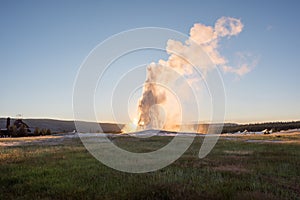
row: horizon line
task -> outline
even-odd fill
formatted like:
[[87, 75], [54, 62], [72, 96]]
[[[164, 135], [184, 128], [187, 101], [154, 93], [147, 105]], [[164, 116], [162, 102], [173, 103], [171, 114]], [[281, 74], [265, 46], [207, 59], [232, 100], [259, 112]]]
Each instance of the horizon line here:
[[[300, 119], [291, 119], [287, 120], [267, 120], [255, 121], [239, 122], [231, 121], [217, 122], [212, 123], [205, 121], [193, 122], [189, 122], [183, 123], [180, 125], [184, 125], [199, 124], [216, 124], [220, 123], [227, 124], [239, 124], [237, 125], [246, 124], [250, 124], [269, 123], [288, 122], [296, 122], [300, 121]], [[131, 122], [125, 122], [107, 121], [93, 121], [82, 119], [78, 120], [67, 118], [60, 118], [42, 117], [32, 117], [24, 118], [22, 117], [20, 118], [25, 120], [32, 119], [48, 120], [67, 121], [77, 121], [93, 123], [101, 123], [120, 124], [128, 124]], [[18, 119], [18, 117], [2, 116], [0, 116], [0, 119], [5, 119], [9, 117], [9, 118], [14, 119]]]

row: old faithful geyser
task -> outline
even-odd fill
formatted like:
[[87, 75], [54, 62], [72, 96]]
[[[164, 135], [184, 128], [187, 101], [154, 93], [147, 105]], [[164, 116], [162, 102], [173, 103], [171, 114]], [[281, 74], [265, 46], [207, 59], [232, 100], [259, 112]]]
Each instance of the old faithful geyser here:
[[[243, 25], [239, 19], [228, 17], [222, 17], [216, 21], [214, 27], [204, 25], [199, 23], [195, 24], [190, 30], [189, 38], [183, 43], [179, 41], [169, 39], [166, 46], [166, 51], [169, 55], [168, 60], [159, 60], [158, 63], [151, 63], [147, 68], [147, 76], [144, 85], [142, 95], [138, 103], [138, 112], [137, 127], [140, 129], [171, 129], [181, 123], [176, 118], [180, 111], [174, 97], [168, 88], [172, 88], [173, 92], [178, 94], [186, 92], [178, 83], [178, 79], [183, 78], [182, 80], [192, 88], [202, 80], [199, 76], [195, 76], [196, 71], [200, 71], [203, 77], [211, 69], [217, 66], [225, 72], [231, 72], [240, 76], [250, 71], [251, 66], [243, 62], [237, 69], [228, 65], [227, 59], [220, 55], [218, 48], [220, 39], [225, 37], [226, 38], [237, 35], [242, 31]], [[205, 57], [209, 58], [209, 62], [203, 58]]]

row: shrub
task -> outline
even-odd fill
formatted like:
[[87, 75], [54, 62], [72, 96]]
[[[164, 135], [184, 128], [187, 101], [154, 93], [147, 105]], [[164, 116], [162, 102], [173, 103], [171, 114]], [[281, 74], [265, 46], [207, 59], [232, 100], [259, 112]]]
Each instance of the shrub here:
[[36, 136], [40, 135], [40, 131], [39, 128], [36, 127], [34, 131], [34, 135]]
[[44, 136], [45, 134], [46, 136], [46, 129], [41, 129], [40, 134]]
[[49, 129], [46, 130], [46, 135], [51, 135], [51, 130]]

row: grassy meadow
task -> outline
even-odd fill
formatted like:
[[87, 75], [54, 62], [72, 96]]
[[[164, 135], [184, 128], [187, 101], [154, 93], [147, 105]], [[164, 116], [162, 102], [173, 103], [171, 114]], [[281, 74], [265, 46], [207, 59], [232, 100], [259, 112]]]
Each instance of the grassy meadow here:
[[[0, 146], [0, 199], [245, 199], [300, 199], [300, 139], [299, 135], [287, 136], [269, 136], [222, 137], [218, 142], [212, 152], [205, 159], [199, 159], [198, 154], [203, 138], [197, 136], [194, 142], [187, 152], [179, 159], [169, 166], [158, 171], [141, 174], [131, 174], [117, 171], [102, 164], [89, 154], [78, 138], [66, 139], [61, 143], [48, 145], [35, 143], [18, 146]], [[122, 148], [137, 152], [152, 151], [166, 144], [171, 138], [167, 137], [154, 137], [147, 139], [142, 139], [126, 137], [114, 138], [114, 142]], [[17, 141], [12, 139], [0, 139], [0, 142], [4, 142]], [[269, 142], [257, 142], [257, 140], [268, 140]]]

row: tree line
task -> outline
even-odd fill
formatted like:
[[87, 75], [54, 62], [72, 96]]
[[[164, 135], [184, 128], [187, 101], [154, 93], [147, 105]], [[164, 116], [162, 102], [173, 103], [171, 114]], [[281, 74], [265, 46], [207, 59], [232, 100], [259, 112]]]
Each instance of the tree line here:
[[0, 137], [1, 136], [5, 136], [18, 137], [35, 136], [40, 136], [51, 135], [51, 131], [52, 130], [43, 128], [44, 129], [37, 128], [32, 132], [28, 130], [28, 128], [23, 125], [21, 125], [18, 129], [17, 126], [13, 125], [14, 126], [9, 126], [8, 130], [4, 133], [1, 133]]
[[231, 133], [238, 132], [238, 131], [242, 132], [246, 130], [250, 132], [258, 132], [262, 131], [266, 129], [271, 130], [274, 132], [277, 132], [285, 130], [294, 129], [299, 129], [300, 127], [300, 121], [294, 121], [290, 122], [275, 122], [257, 123], [249, 124], [237, 125], [239, 124], [224, 126], [222, 132], [223, 133]]

